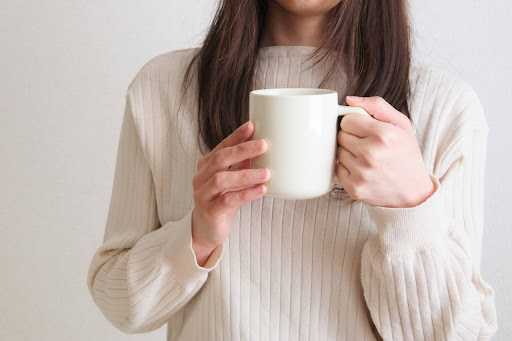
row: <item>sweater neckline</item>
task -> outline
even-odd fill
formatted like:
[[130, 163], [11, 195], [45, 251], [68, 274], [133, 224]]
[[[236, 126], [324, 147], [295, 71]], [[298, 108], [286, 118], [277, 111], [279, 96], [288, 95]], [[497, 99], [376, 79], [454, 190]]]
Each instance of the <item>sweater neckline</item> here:
[[[260, 58], [271, 57], [285, 57], [304, 56], [308, 56], [314, 52], [318, 48], [317, 46], [295, 45], [276, 45], [270, 46], [258, 47], [258, 55]], [[321, 47], [320, 49], [321, 55], [325, 52], [329, 52], [329, 49]]]

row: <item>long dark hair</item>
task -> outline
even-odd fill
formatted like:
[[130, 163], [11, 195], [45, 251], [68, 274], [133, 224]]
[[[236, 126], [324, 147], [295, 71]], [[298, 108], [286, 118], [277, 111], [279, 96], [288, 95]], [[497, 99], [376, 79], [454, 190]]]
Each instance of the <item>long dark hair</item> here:
[[[408, 100], [409, 88], [410, 51], [408, 13], [405, 0], [343, 0], [331, 10], [324, 39], [319, 47], [313, 51], [308, 60], [318, 56], [322, 48], [339, 51], [333, 63], [318, 88], [324, 87], [330, 77], [341, 70], [346, 72], [347, 79], [346, 94], [340, 94], [341, 104], [345, 104], [344, 95], [371, 96], [380, 96], [409, 118]], [[267, 8], [267, 0], [221, 0], [210, 28], [198, 53], [194, 55], [186, 70], [182, 86], [184, 94], [190, 82], [192, 68], [197, 61], [196, 75], [198, 112], [199, 144], [203, 141], [210, 150], [242, 124], [248, 120], [248, 94], [253, 88], [253, 79], [258, 49]]]

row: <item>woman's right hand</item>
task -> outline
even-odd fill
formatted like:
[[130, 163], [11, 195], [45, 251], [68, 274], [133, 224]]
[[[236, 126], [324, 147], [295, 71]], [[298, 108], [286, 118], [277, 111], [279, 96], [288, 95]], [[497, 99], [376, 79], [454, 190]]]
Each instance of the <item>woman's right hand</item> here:
[[256, 199], [264, 195], [267, 187], [263, 184], [270, 178], [270, 172], [267, 168], [257, 169], [250, 169], [249, 159], [265, 152], [268, 147], [264, 139], [246, 141], [252, 136], [254, 129], [253, 121], [248, 121], [223, 140], [209, 153], [200, 158], [197, 164], [197, 172], [193, 179], [194, 198], [195, 206], [192, 213], [192, 244], [199, 267], [204, 265], [215, 247], [223, 243], [229, 236], [234, 217], [243, 204]]

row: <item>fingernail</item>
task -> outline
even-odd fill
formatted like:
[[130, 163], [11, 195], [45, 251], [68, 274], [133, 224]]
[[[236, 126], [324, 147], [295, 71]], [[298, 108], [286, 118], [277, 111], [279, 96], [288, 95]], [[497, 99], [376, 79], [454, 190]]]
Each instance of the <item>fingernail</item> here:
[[363, 100], [363, 98], [358, 96], [347, 96], [347, 100], [348, 99], [354, 102], [359, 102]]
[[266, 142], [262, 139], [258, 139], [260, 140], [256, 140], [253, 144], [253, 148], [258, 151], [260, 151], [263, 147], [265, 143]]
[[265, 178], [267, 174], [267, 169], [261, 169], [257, 171], [257, 176], [260, 178]]
[[247, 121], [244, 125], [243, 129], [244, 131], [248, 131], [250, 127], [250, 126], [252, 123], [252, 121]]

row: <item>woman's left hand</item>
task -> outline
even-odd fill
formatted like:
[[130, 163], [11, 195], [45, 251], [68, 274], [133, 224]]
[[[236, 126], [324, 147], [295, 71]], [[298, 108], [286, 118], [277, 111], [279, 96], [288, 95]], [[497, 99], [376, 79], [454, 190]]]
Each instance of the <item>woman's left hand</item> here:
[[339, 145], [337, 152], [338, 163], [336, 170], [338, 176], [343, 187], [352, 198], [374, 206], [389, 207], [411, 207], [419, 205], [433, 194], [435, 187], [426, 168], [409, 119], [380, 97], [363, 97], [347, 96], [347, 105], [362, 107], [373, 117], [354, 113], [345, 115], [341, 122], [341, 130], [338, 134], [337, 138]]

